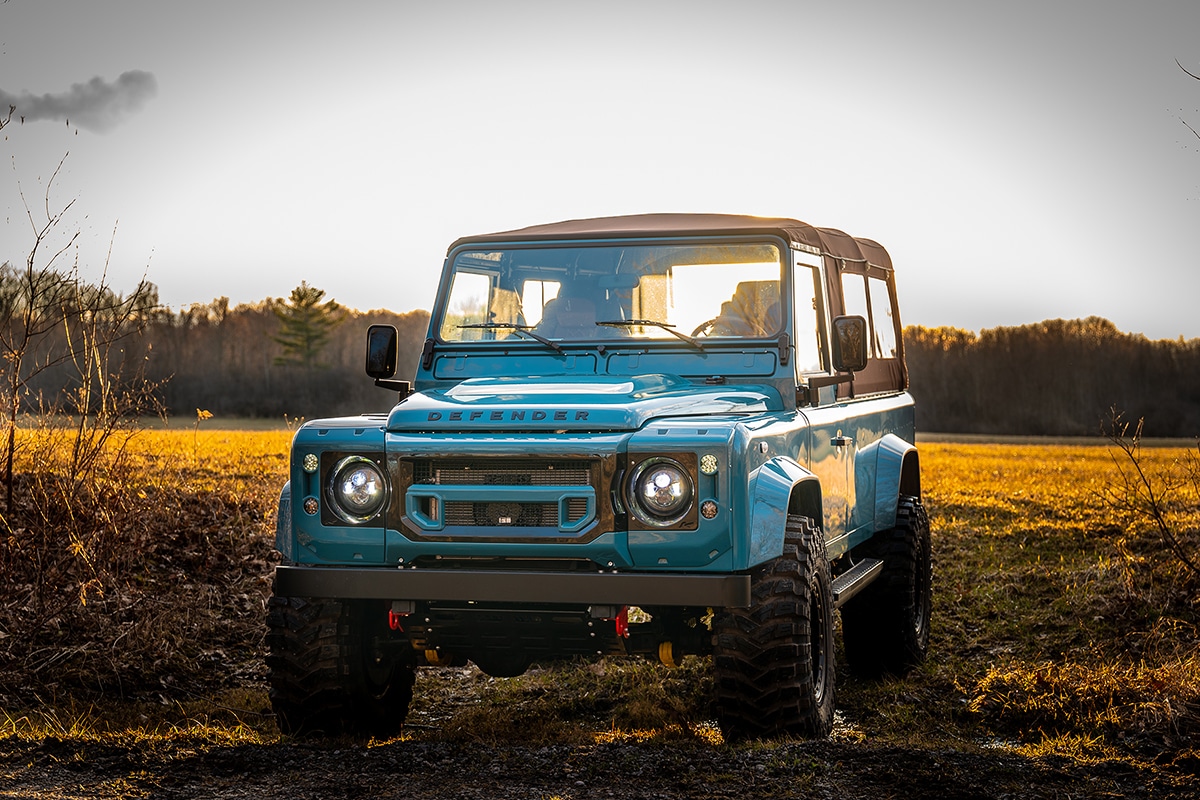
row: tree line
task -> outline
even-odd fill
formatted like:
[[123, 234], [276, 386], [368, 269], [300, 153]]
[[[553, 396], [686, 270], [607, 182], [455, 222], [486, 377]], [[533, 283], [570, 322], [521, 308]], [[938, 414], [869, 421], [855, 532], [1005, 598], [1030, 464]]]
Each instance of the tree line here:
[[159, 305], [156, 287], [146, 281], [127, 296], [82, 280], [73, 270], [19, 268], [0, 263], [0, 396], [9, 435], [19, 417], [27, 415], [120, 419], [158, 413], [191, 417], [202, 411], [215, 415], [253, 417], [312, 417], [388, 410], [396, 394], [376, 387], [364, 374], [365, 327], [375, 323], [396, 325], [402, 341], [416, 343], [399, 353], [400, 374], [413, 374], [428, 325], [428, 312], [355, 311], [323, 299], [324, 292], [303, 282], [287, 299], [273, 298], [233, 306], [226, 297], [174, 311]]
[[1200, 435], [1200, 339], [1151, 340], [1140, 334], [1123, 333], [1107, 319], [1092, 317], [1080, 320], [1049, 320], [1024, 326], [988, 328], [979, 333], [948, 327], [928, 328], [910, 325], [903, 333], [912, 394], [917, 399], [917, 429], [934, 432], [1021, 435], [1100, 435], [1116, 410], [1128, 421], [1144, 420], [1145, 437], [1194, 437]]
[[[428, 312], [355, 311], [326, 300], [323, 291], [304, 282], [288, 296], [232, 306], [226, 297], [174, 311], [158, 305], [156, 288], [145, 283], [127, 297], [80, 281], [76, 275], [17, 268], [0, 264], [0, 337], [6, 417], [13, 420], [18, 412], [98, 413], [122, 386], [122, 410], [144, 413], [156, 406], [170, 415], [190, 417], [201, 411], [223, 416], [307, 418], [388, 410], [395, 394], [376, 387], [364, 375], [365, 329], [373, 323], [396, 325], [399, 335], [399, 377], [414, 375], [429, 322]], [[947, 327], [910, 326], [904, 330], [905, 352], [920, 431], [1004, 435], [1099, 435], [1115, 409], [1131, 421], [1143, 418], [1145, 436], [1190, 437], [1200, 434], [1200, 339], [1157, 340], [1122, 332], [1109, 320], [1093, 317], [971, 331]], [[96, 360], [97, 344], [107, 347], [102, 363]]]
[[355, 311], [319, 301], [325, 293], [303, 284], [285, 301], [277, 298], [230, 307], [228, 297], [165, 314], [145, 329], [144, 341], [149, 360], [147, 375], [160, 382], [159, 393], [168, 414], [191, 415], [198, 409], [222, 416], [267, 417], [315, 417], [389, 410], [395, 400], [395, 393], [375, 387], [365, 375], [365, 329], [372, 324], [394, 324], [402, 341], [412, 344], [399, 353], [399, 369], [402, 376], [414, 374], [429, 320], [428, 312]]
[[[1200, 435], [1200, 340], [1151, 340], [1139, 334], [1123, 333], [1109, 320], [1095, 317], [1079, 320], [1059, 320], [973, 332], [954, 328], [909, 326], [904, 332], [905, 350], [920, 431], [1006, 435], [1100, 435], [1114, 408], [1130, 420], [1145, 418], [1145, 436], [1186, 437]], [[401, 378], [414, 375], [428, 325], [429, 313], [360, 312], [341, 309], [317, 317], [323, 326], [335, 314], [338, 321], [325, 329], [328, 336], [315, 353], [287, 347], [288, 308], [296, 308], [295, 292], [290, 301], [272, 300], [229, 308], [226, 298], [168, 315], [148, 328], [145, 337], [152, 356], [147, 374], [162, 381], [161, 397], [172, 414], [191, 414], [196, 407], [224, 415], [259, 416], [348, 414], [389, 408], [395, 395], [375, 387], [363, 374], [365, 329], [372, 323], [394, 324], [399, 330]], [[303, 338], [310, 325], [292, 323], [290, 336]]]

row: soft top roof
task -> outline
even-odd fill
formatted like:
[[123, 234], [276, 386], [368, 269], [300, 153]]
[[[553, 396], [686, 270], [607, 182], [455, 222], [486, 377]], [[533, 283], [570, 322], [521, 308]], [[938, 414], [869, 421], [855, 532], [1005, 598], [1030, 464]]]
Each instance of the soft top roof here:
[[883, 247], [872, 240], [854, 237], [833, 228], [817, 228], [797, 220], [786, 218], [771, 218], [725, 214], [667, 214], [663, 213], [620, 216], [573, 220], [532, 226], [515, 230], [465, 237], [454, 242], [450, 249], [469, 243], [491, 244], [516, 241], [660, 237], [708, 235], [773, 235], [817, 250], [823, 255], [851, 263], [866, 264], [889, 271], [893, 269], [890, 257]]

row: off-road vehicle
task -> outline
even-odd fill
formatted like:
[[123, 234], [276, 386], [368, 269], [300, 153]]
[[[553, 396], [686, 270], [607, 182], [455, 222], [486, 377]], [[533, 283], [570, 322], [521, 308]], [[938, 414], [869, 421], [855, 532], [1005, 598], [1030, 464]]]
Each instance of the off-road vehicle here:
[[366, 372], [380, 386], [400, 394], [390, 413], [306, 422], [293, 439], [289, 481], [282, 490], [277, 532], [278, 566], [268, 615], [271, 700], [282, 730], [387, 734], [401, 728], [419, 666], [474, 663], [491, 676], [517, 676], [536, 660], [642, 654], [672, 665], [687, 655], [711, 657], [719, 722], [727, 739], [783, 734], [826, 736], [834, 723], [835, 613], [840, 609], [846, 660], [855, 672], [901, 674], [922, 661], [928, 648], [931, 601], [930, 547], [891, 260], [879, 244], [790, 219], [666, 214], [579, 220], [460, 239], [450, 247], [414, 381], [396, 379], [397, 336], [393, 327], [373, 326], [367, 333]]

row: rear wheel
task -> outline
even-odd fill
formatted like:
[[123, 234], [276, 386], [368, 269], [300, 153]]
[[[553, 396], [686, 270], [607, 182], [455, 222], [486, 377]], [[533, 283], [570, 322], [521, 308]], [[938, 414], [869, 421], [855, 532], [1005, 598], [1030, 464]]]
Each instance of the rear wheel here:
[[399, 732], [406, 717], [415, 677], [415, 655], [407, 641], [393, 639], [387, 625], [386, 607], [376, 603], [272, 596], [268, 609], [268, 663], [271, 701], [281, 731], [286, 734], [311, 733], [365, 735], [391, 735]]
[[868, 677], [878, 677], [885, 674], [903, 676], [923, 662], [928, 651], [932, 608], [931, 543], [928, 518], [920, 499], [903, 495], [899, 500], [895, 528], [880, 535], [867, 554], [884, 560], [883, 572], [875, 582], [841, 609], [844, 644], [849, 668], [856, 674]]
[[809, 517], [788, 515], [783, 554], [760, 567], [753, 577], [751, 607], [744, 609], [727, 609], [714, 620], [714, 670], [720, 726], [728, 741], [758, 736], [795, 735], [809, 737], [827, 737], [833, 726], [835, 672], [833, 640], [833, 613], [830, 572], [820, 531]]

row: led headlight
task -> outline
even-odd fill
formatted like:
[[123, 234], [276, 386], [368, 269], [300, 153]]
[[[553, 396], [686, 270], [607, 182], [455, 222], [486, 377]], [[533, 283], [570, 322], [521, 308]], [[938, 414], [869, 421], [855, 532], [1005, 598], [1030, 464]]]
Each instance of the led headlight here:
[[656, 526], [670, 526], [681, 520], [690, 510], [694, 492], [692, 480], [686, 469], [673, 459], [661, 457], [644, 460], [634, 469], [628, 485], [632, 511], [643, 523]]
[[359, 523], [367, 521], [376, 515], [384, 505], [387, 493], [386, 481], [380, 469], [373, 461], [361, 456], [348, 456], [339, 461], [330, 474], [327, 489], [331, 509], [337, 517], [348, 523]]

